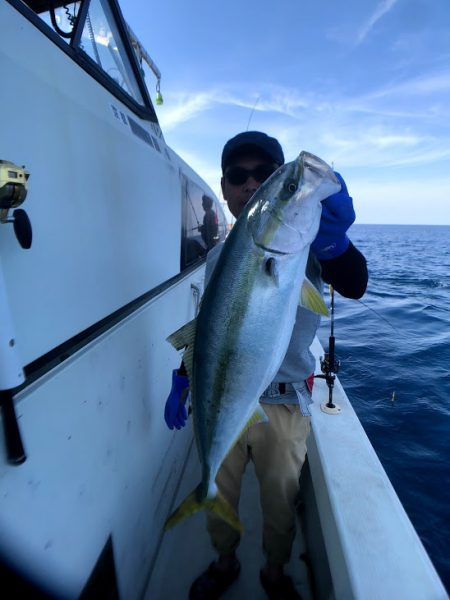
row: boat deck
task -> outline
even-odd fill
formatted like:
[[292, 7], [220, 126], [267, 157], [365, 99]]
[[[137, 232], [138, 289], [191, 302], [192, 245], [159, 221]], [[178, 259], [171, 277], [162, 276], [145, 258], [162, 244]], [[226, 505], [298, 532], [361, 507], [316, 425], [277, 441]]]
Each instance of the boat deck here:
[[[189, 518], [164, 534], [162, 538], [157, 557], [152, 569], [144, 600], [157, 600], [169, 598], [176, 600], [187, 599], [191, 583], [209, 564], [216, 556], [207, 534], [205, 513], [200, 513]], [[263, 600], [267, 597], [259, 581], [259, 570], [265, 561], [261, 546], [262, 520], [258, 492], [258, 487], [252, 464], [249, 463], [243, 481], [240, 509], [240, 517], [245, 529], [237, 554], [242, 566], [240, 577], [223, 596], [223, 600]], [[285, 571], [291, 576], [303, 600], [313, 600], [309, 583], [308, 573], [305, 563], [299, 558], [304, 550], [299, 526], [290, 562]], [[195, 445], [192, 444], [176, 498], [176, 507], [200, 481], [200, 470]]]
[[[341, 410], [335, 415], [320, 409], [328, 400], [328, 389], [324, 379], [317, 379], [314, 385], [310, 436], [308, 442], [307, 462], [302, 471], [300, 508], [304, 525], [302, 532], [299, 519], [291, 560], [286, 569], [303, 600], [363, 598], [367, 599], [450, 600], [422, 544], [392, 486], [338, 379], [335, 383], [333, 399]], [[161, 536], [148, 577], [148, 584], [142, 600], [187, 600], [191, 583], [215, 557], [206, 529], [205, 514], [201, 513], [189, 518]], [[259, 570], [265, 562], [261, 548], [261, 517], [257, 485], [252, 464], [249, 464], [243, 480], [240, 509], [240, 517], [244, 527], [244, 534], [237, 553], [242, 565], [241, 575], [224, 596], [224, 600], [262, 600], [266, 597], [259, 581]], [[192, 442], [173, 505], [163, 508], [168, 515], [193, 490], [200, 480], [200, 469], [195, 447]], [[317, 360], [324, 352], [317, 338], [312, 348]], [[313, 574], [301, 558], [306, 547], [305, 538], [308, 546], [307, 560], [313, 567]]]

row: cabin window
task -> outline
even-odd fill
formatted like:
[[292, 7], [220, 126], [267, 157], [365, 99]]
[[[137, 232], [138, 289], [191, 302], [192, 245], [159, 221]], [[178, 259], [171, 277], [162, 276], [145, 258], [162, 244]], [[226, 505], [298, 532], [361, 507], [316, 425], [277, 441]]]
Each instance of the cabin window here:
[[181, 259], [181, 270], [204, 258], [210, 249], [225, 238], [227, 231], [227, 221], [218, 200], [184, 175], [183, 177], [182, 187], [183, 191], [182, 216], [182, 236]]
[[68, 2], [63, 6], [54, 5], [50, 8], [48, 2], [42, 2], [29, 0], [27, 3], [41, 18], [48, 25], [56, 31], [66, 43], [70, 43], [71, 38], [78, 12], [80, 7], [81, 1], [72, 2]]
[[93, 60], [132, 97], [141, 104], [144, 102], [120, 36], [108, 2], [104, 0], [91, 0], [80, 42], [80, 48]]
[[[141, 106], [145, 106], [150, 102], [144, 100], [136, 75], [131, 64], [111, 6], [110, 0], [80, 0], [63, 4], [62, 0], [27, 0], [27, 5], [54, 31], [59, 35], [59, 39], [65, 42], [76, 54], [81, 52], [88, 56], [104, 73]], [[76, 34], [77, 18], [82, 11], [81, 36]]]

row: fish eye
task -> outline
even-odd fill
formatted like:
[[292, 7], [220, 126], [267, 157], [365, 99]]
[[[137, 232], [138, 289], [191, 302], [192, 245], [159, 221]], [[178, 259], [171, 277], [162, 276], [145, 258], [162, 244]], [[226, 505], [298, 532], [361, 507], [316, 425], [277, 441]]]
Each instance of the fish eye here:
[[298, 187], [294, 180], [288, 180], [285, 185], [285, 186], [288, 191], [288, 192], [293, 193], [297, 190]]

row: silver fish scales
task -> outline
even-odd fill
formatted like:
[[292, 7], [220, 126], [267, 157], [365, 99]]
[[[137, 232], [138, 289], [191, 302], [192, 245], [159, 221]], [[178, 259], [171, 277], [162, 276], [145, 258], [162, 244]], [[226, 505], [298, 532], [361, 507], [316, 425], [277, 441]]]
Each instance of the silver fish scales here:
[[296, 160], [282, 166], [257, 190], [239, 217], [226, 241], [203, 297], [197, 318], [167, 338], [177, 349], [186, 348], [183, 358], [189, 377], [195, 437], [202, 468], [202, 481], [165, 523], [167, 529], [202, 508], [214, 511], [234, 527], [241, 530], [241, 525], [234, 511], [218, 493], [215, 477], [225, 457], [247, 425], [267, 418], [259, 403], [260, 396], [273, 379], [286, 353], [295, 323], [298, 303], [324, 315], [327, 311], [321, 295], [304, 276], [310, 245], [318, 231], [321, 213], [321, 200], [340, 190], [340, 184], [331, 168], [323, 161], [310, 153], [302, 152]]

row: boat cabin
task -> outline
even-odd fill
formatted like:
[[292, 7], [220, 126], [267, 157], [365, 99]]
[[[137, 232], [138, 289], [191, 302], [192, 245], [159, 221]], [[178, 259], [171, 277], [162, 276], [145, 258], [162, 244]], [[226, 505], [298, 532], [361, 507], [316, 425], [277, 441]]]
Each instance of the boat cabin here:
[[[204, 180], [166, 144], [151, 98], [161, 103], [160, 72], [125, 20], [116, 0], [84, 0], [64, 3], [59, 0], [3, 0], [0, 4], [1, 137], [0, 146], [0, 397], [2, 426], [0, 448], [0, 561], [2, 584], [29, 598], [119, 598], [126, 600], [186, 599], [190, 583], [213, 558], [204, 526], [204, 515], [198, 515], [164, 534], [163, 525], [173, 506], [197, 483], [198, 473], [191, 423], [181, 431], [169, 431], [163, 420], [164, 406], [180, 356], [165, 339], [196, 315], [202, 292], [205, 258], [209, 246], [225, 239], [227, 224], [219, 201]], [[299, 507], [299, 534], [289, 570], [305, 598], [349, 600], [446, 598], [445, 591], [338, 381], [335, 390], [339, 414], [322, 411], [329, 392], [321, 379], [315, 386], [311, 433]], [[257, 574], [262, 561], [257, 489], [250, 469], [245, 484], [241, 516], [246, 530], [241, 549], [242, 575], [226, 598], [263, 598]], [[212, 199], [218, 222], [213, 242], [205, 242], [202, 229], [204, 195]], [[313, 349], [318, 361], [323, 350], [317, 340]]]

